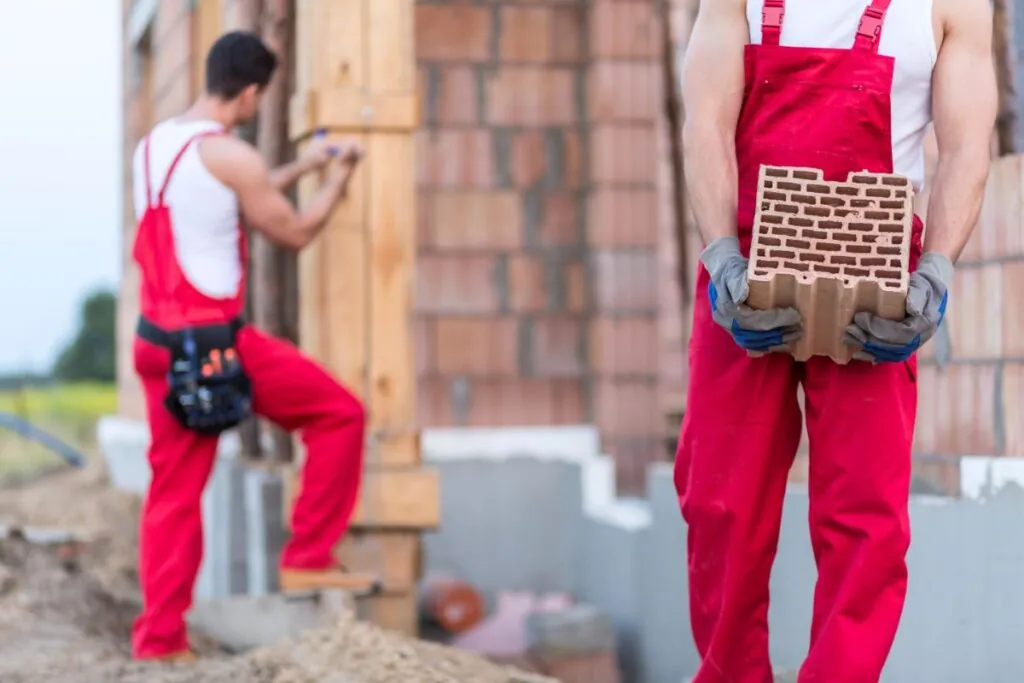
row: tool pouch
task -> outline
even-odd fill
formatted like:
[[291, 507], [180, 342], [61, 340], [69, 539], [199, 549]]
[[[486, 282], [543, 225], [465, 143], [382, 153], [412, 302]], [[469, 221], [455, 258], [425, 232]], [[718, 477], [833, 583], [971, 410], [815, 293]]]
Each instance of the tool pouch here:
[[251, 384], [242, 366], [236, 348], [237, 331], [244, 325], [240, 320], [225, 324], [198, 326], [169, 332], [151, 329], [143, 332], [144, 320], [139, 327], [139, 337], [170, 349], [171, 364], [168, 374], [168, 391], [164, 403], [169, 412], [187, 429], [204, 435], [216, 435], [235, 427], [251, 415]]

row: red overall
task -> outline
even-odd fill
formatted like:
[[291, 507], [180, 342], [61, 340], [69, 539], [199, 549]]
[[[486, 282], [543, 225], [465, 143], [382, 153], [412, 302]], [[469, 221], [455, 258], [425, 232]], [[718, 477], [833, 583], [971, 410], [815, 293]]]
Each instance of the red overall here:
[[[916, 363], [871, 365], [860, 361], [841, 366], [819, 356], [801, 364], [780, 353], [752, 359], [712, 319], [707, 297], [708, 273], [700, 268], [690, 350], [689, 393], [676, 462], [675, 481], [688, 531], [690, 605], [693, 634], [702, 663], [694, 683], [772, 683], [768, 638], [769, 577], [777, 547], [784, 494], [802, 431], [797, 386], [804, 386], [809, 449], [810, 531], [818, 571], [809, 653], [799, 676], [800, 683], [877, 683], [894, 638], [904, 602], [907, 580], [905, 557], [909, 544], [908, 502], [911, 470], [911, 447], [916, 409]], [[745, 254], [749, 252], [759, 170], [761, 164], [821, 168], [828, 180], [846, 180], [850, 171], [893, 172], [890, 100], [895, 60], [878, 54], [878, 45], [889, 0], [874, 0], [863, 16], [852, 49], [811, 49], [779, 46], [785, 0], [765, 0], [763, 44], [745, 46], [745, 97], [735, 138], [738, 167], [738, 235]], [[922, 223], [915, 219], [911, 268], [920, 256]]]
[[[359, 401], [326, 372], [291, 345], [246, 325], [238, 334], [237, 352], [252, 384], [254, 412], [289, 430], [300, 430], [307, 454], [299, 495], [292, 518], [293, 534], [282, 555], [281, 566], [294, 569], [324, 569], [334, 564], [332, 549], [348, 526], [360, 485], [365, 414]], [[197, 434], [182, 427], [164, 407], [170, 351], [138, 338], [134, 341], [134, 364], [144, 389], [151, 439], [148, 457], [153, 477], [142, 509], [139, 574], [144, 605], [133, 631], [133, 652], [137, 658], [158, 657], [189, 648], [183, 616], [191, 606], [193, 586], [201, 562], [203, 543], [200, 498], [213, 466], [219, 438]], [[185, 150], [206, 132], [189, 140], [173, 162], [154, 204], [150, 203], [139, 224], [133, 254], [142, 269], [141, 314], [159, 327], [170, 330], [189, 325], [226, 322], [243, 313], [248, 243], [243, 229], [238, 227], [243, 275], [236, 297], [215, 300], [191, 286], [176, 259], [170, 209], [163, 203], [167, 186]], [[150, 201], [149, 142], [145, 143], [146, 189]]]

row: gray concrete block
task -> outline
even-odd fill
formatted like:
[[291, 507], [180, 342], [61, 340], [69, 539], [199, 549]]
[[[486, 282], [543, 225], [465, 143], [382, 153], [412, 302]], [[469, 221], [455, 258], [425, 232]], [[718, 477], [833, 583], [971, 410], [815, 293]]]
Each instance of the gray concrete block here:
[[563, 610], [536, 612], [529, 614], [526, 619], [526, 639], [528, 651], [544, 660], [549, 661], [575, 657], [616, 648], [616, 634], [609, 618], [592, 605], [578, 604]]
[[257, 596], [228, 596], [211, 598], [197, 602], [188, 616], [189, 626], [211, 638], [232, 652], [241, 652], [258, 647], [277, 643], [286, 638], [293, 638], [308, 630], [329, 627], [335, 624], [343, 612], [353, 606], [350, 600], [343, 592], [325, 591], [307, 598], [297, 599], [277, 595]]

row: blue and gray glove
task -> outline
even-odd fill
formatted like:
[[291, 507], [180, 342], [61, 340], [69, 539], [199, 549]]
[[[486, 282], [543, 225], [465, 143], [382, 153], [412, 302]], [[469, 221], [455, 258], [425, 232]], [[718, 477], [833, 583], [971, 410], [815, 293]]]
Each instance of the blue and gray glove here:
[[855, 314], [853, 323], [844, 332], [844, 343], [856, 349], [855, 358], [875, 362], [900, 362], [908, 360], [918, 349], [934, 335], [944, 320], [948, 297], [948, 289], [954, 273], [954, 265], [944, 256], [933, 251], [922, 255], [917, 269], [910, 277], [906, 306], [906, 318], [898, 321], [884, 319], [867, 312]]
[[760, 352], [783, 350], [802, 335], [802, 326], [800, 314], [795, 308], [756, 310], [744, 305], [749, 293], [747, 280], [748, 260], [741, 254], [737, 237], [724, 237], [716, 240], [706, 247], [699, 258], [711, 276], [708, 291], [714, 321], [728, 331], [739, 346], [749, 351]]

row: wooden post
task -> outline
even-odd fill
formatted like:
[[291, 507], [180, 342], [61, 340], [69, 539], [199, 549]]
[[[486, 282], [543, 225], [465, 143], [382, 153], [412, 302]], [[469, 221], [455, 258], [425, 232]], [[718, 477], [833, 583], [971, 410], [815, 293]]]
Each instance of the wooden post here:
[[1016, 154], [1018, 149], [1017, 138], [1019, 122], [1019, 97], [1017, 85], [1017, 52], [1014, 38], [1015, 24], [1013, 15], [1014, 11], [1014, 2], [1010, 0], [994, 0], [993, 9], [994, 49], [999, 90], [999, 111], [996, 127], [999, 156]]
[[[257, 134], [257, 146], [271, 168], [284, 163], [288, 155], [288, 138], [287, 121], [290, 65], [288, 61], [292, 16], [290, 0], [263, 0], [262, 39], [279, 58], [279, 66], [265, 92], [260, 110]], [[273, 244], [263, 236], [253, 233], [252, 270], [253, 275], [252, 300], [253, 320], [257, 326], [278, 337], [288, 337], [288, 328], [285, 319], [287, 305], [285, 298], [288, 289], [286, 263], [289, 257], [285, 250]], [[292, 446], [291, 437], [281, 429], [267, 425], [273, 437], [273, 448], [269, 458], [279, 463], [291, 460]]]
[[[418, 530], [437, 525], [439, 516], [439, 484], [436, 472], [421, 469], [414, 407], [415, 387], [412, 336], [414, 258], [416, 254], [414, 132], [418, 124], [413, 27], [414, 3], [409, 0], [304, 0], [296, 6], [296, 86], [290, 109], [290, 133], [293, 140], [303, 142], [318, 128], [326, 128], [334, 139], [358, 137], [367, 154], [351, 185], [350, 193], [317, 241], [301, 254], [299, 280], [299, 337], [304, 350], [320, 360], [364, 402], [368, 411], [369, 433], [362, 493], [355, 524], [360, 547], [380, 552], [363, 552], [361, 565], [391, 575], [418, 573]], [[364, 604], [361, 613], [378, 623], [407, 632], [416, 631], [416, 591], [402, 585]], [[300, 196], [308, 199], [316, 183], [300, 186]], [[394, 535], [413, 533], [415, 543], [404, 542]]]

